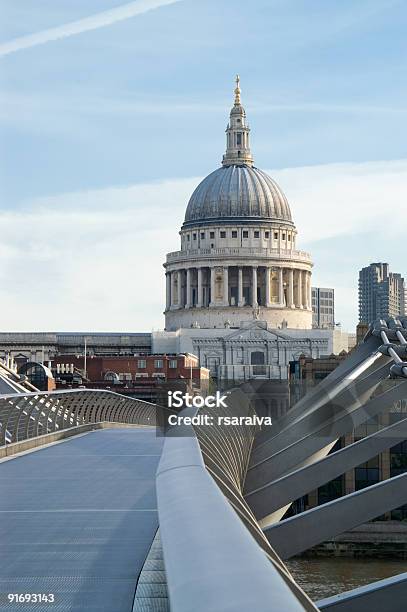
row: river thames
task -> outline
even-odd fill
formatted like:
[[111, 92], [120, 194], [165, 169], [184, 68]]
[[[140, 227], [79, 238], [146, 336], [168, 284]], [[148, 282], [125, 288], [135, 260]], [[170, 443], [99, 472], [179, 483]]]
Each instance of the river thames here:
[[310, 559], [304, 558], [292, 559], [285, 563], [296, 581], [314, 602], [315, 601], [377, 581], [400, 573], [407, 572], [407, 561], [403, 560], [371, 559], [342, 558], [320, 558]]

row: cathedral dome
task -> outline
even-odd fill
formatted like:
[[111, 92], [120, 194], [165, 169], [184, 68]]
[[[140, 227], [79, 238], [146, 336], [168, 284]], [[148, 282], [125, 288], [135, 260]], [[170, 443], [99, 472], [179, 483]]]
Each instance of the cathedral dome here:
[[184, 221], [184, 227], [209, 222], [262, 222], [279, 221], [285, 223], [293, 224], [289, 205], [286, 197], [278, 185], [263, 171], [250, 165], [224, 165], [207, 176], [197, 187], [189, 200]]
[[198, 186], [192, 195], [188, 204], [183, 225], [183, 229], [196, 225], [227, 223], [267, 223], [274, 222], [293, 225], [289, 204], [283, 192], [270, 176], [261, 170], [253, 166], [253, 159], [250, 148], [249, 136], [250, 130], [247, 120], [245, 110], [241, 103], [240, 79], [237, 75], [236, 82], [234, 105], [231, 110], [229, 122], [226, 129], [226, 151], [223, 157], [222, 166], [207, 176]]

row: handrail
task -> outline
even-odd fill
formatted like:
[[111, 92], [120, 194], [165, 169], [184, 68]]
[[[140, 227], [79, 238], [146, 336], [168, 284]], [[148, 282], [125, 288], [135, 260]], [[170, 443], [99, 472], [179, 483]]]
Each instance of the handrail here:
[[20, 441], [84, 424], [105, 421], [156, 426], [164, 426], [165, 408], [140, 400], [121, 395], [107, 390], [101, 390], [79, 389], [48, 392], [19, 393], [0, 395], [0, 446]]
[[203, 408], [199, 411], [199, 415], [207, 415], [215, 418], [212, 426], [199, 425], [195, 429], [206, 467], [225, 496], [237, 513], [257, 542], [265, 551], [268, 556], [273, 557], [274, 553], [268, 543], [249, 506], [243, 496], [243, 488], [249, 463], [250, 455], [255, 435], [258, 429], [254, 426], [225, 426], [216, 421], [216, 416], [233, 417], [240, 417], [253, 416], [255, 413], [246, 396], [238, 387], [227, 392], [227, 408], [219, 408], [215, 409]]
[[179, 427], [170, 429], [167, 434], [156, 480], [160, 528], [171, 608], [180, 612], [202, 612], [222, 610], [267, 612], [284, 610], [285, 612], [312, 611], [318, 610], [311, 601], [294, 581], [278, 557], [268, 557], [257, 543], [220, 490], [206, 468], [197, 438], [192, 427], [185, 426], [181, 432]]

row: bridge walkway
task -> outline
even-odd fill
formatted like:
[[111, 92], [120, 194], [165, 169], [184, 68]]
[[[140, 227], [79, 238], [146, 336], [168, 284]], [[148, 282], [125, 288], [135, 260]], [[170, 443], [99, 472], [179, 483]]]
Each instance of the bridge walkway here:
[[[162, 449], [163, 438], [157, 438], [154, 428], [134, 428], [106, 429], [88, 433], [13, 458], [0, 461], [0, 553], [0, 610], [21, 612], [22, 607], [26, 612], [45, 610], [52, 612], [87, 611], [131, 612], [138, 577], [158, 527], [155, 475]], [[55, 604], [7, 604], [6, 593], [42, 593], [55, 595]]]

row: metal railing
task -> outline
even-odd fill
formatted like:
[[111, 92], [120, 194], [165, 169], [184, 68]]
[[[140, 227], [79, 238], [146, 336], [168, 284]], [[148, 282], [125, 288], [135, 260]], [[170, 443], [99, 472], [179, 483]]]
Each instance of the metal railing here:
[[286, 567], [269, 545], [255, 519], [243, 499], [242, 489], [256, 427], [252, 426], [221, 426], [216, 417], [247, 417], [254, 414], [250, 408], [230, 394], [227, 409], [203, 410], [197, 414], [215, 417], [213, 425], [181, 426], [169, 430], [157, 474], [158, 511], [171, 609], [181, 612], [216, 610], [233, 610], [237, 612], [276, 610], [288, 612], [318, 610], [293, 579]]
[[[404, 439], [407, 420], [342, 450], [339, 455], [323, 459], [338, 436], [372, 416], [390, 408], [397, 399], [405, 397], [405, 380], [388, 381], [389, 375], [405, 378], [405, 363], [402, 359], [406, 352], [407, 321], [386, 321], [372, 326], [366, 342], [335, 371], [266, 432], [260, 433], [253, 424], [227, 425], [216, 417], [245, 418], [254, 414], [244, 392], [234, 389], [228, 395], [227, 408], [198, 410], [198, 416], [211, 416], [213, 422], [169, 431], [157, 476], [158, 508], [171, 607], [178, 612], [209, 609], [258, 610], [313, 610], [317, 609], [293, 579], [279, 555], [286, 558], [297, 550], [303, 550], [319, 540], [314, 531], [320, 532], [325, 539], [336, 529], [364, 520], [406, 500], [403, 475], [281, 522], [276, 521], [273, 531], [257, 520], [291, 502], [326, 480], [388, 446]], [[256, 464], [260, 466], [259, 483], [252, 481]], [[264, 376], [264, 371], [248, 367], [250, 375]], [[358, 499], [367, 496], [372, 498], [370, 504], [360, 506]], [[331, 467], [331, 471], [318, 468], [318, 459]], [[275, 487], [279, 500], [265, 493]], [[249, 480], [254, 493], [243, 495]], [[313, 513], [323, 516], [322, 520], [309, 521]], [[378, 384], [386, 380], [384, 392], [378, 393]], [[255, 495], [260, 496], [258, 509], [252, 501]], [[298, 468], [302, 477], [295, 478]], [[345, 466], [342, 457], [348, 458]], [[348, 510], [341, 515], [342, 507]]]
[[243, 488], [255, 434], [259, 431], [259, 428], [251, 425], [239, 426], [224, 425], [225, 421], [220, 422], [217, 417], [240, 418], [252, 417], [255, 413], [248, 401], [246, 395], [238, 389], [234, 389], [227, 394], [227, 408], [215, 409], [201, 408], [198, 415], [212, 417], [213, 421], [211, 425], [197, 425], [195, 429], [204, 461], [207, 468], [228, 500], [235, 509], [249, 530], [268, 555], [273, 556], [273, 552], [265, 538], [263, 533], [243, 496]]
[[148, 402], [128, 397], [109, 391], [81, 389], [58, 391], [8, 394], [0, 396], [0, 446], [36, 437], [42, 435], [89, 423], [94, 423], [106, 421], [153, 426], [163, 422], [162, 418], [164, 409]]
[[[167, 441], [174, 452], [178, 444], [184, 447], [176, 452], [171, 466], [164, 462], [157, 478], [172, 482], [186, 479], [182, 486], [184, 494], [189, 490], [192, 495], [184, 511], [200, 517], [200, 534], [187, 533], [184, 547], [175, 550], [176, 536], [168, 533], [168, 522], [164, 521], [166, 533], [164, 544], [171, 547], [169, 562], [178, 564], [177, 572], [169, 572], [169, 593], [174, 599], [175, 609], [187, 611], [191, 593], [181, 593], [179, 587], [186, 576], [196, 599], [205, 598], [198, 584], [199, 578], [190, 567], [194, 555], [203, 550], [206, 565], [215, 565], [217, 572], [205, 572], [205, 590], [216, 594], [216, 601], [233, 601], [233, 609], [283, 610], [315, 608], [291, 577], [279, 554], [286, 558], [348, 527], [368, 519], [406, 501], [405, 475], [398, 476], [287, 520], [275, 523], [274, 529], [265, 529], [270, 546], [264, 542], [264, 534], [254, 514], [255, 508], [249, 506], [242, 495], [250, 460], [253, 468], [252, 446], [258, 432], [251, 426], [224, 427], [216, 424], [211, 426], [199, 425], [194, 428], [199, 446], [180, 440]], [[315, 486], [309, 477], [313, 473], [319, 484], [330, 477], [314, 463], [328, 452], [331, 443], [344, 431], [390, 408], [396, 399], [405, 397], [405, 379], [407, 372], [407, 320], [379, 322], [371, 327], [366, 344], [324, 384], [277, 426], [273, 443], [276, 460], [264, 473], [266, 485], [278, 487], [282, 476], [293, 480], [290, 493], [285, 488], [285, 498], [273, 506], [273, 499], [262, 499], [263, 510], [272, 510], [289, 503]], [[270, 561], [269, 583], [273, 585], [273, 597], [260, 579], [255, 592], [247, 584], [253, 582], [252, 571], [263, 578], [261, 563], [250, 548], [244, 549], [246, 536], [242, 533], [232, 535], [232, 517], [215, 499], [206, 477], [196, 475], [200, 465], [199, 450], [207, 469], [243, 524]], [[348, 464], [353, 467], [365, 457], [405, 438], [405, 427], [399, 423], [343, 450], [341, 455], [349, 457]], [[253, 414], [248, 405], [238, 398], [236, 390], [228, 398], [228, 408], [219, 413], [238, 417]], [[334, 474], [341, 473], [340, 459], [333, 455], [327, 460]], [[304, 460], [306, 466], [298, 482], [294, 483], [295, 467]], [[288, 589], [278, 603], [279, 581], [282, 577]], [[206, 543], [201, 528], [213, 532]], [[243, 586], [231, 578], [240, 571]], [[384, 392], [377, 394], [379, 381], [385, 381]], [[199, 484], [191, 491], [191, 478], [198, 478]], [[203, 409], [198, 414], [214, 416], [214, 411]], [[368, 503], [358, 503], [359, 499], [369, 498]], [[322, 519], [311, 520], [313, 513]], [[400, 380], [388, 381], [389, 375]], [[372, 439], [377, 447], [371, 450]], [[179, 559], [184, 554], [186, 561]]]

